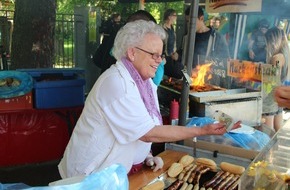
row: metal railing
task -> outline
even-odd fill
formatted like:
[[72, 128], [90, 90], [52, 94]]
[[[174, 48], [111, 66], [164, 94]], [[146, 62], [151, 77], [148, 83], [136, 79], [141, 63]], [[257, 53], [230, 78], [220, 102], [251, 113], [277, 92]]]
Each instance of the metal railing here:
[[55, 52], [55, 62], [54, 67], [69, 68], [75, 67], [74, 56], [74, 15], [72, 14], [58, 14], [56, 15], [55, 36], [54, 46]]
[[[74, 54], [74, 14], [57, 14], [56, 17], [55, 29], [54, 50], [54, 62], [53, 67], [58, 68], [71, 68], [75, 67]], [[14, 11], [10, 10], [0, 10], [0, 47], [5, 46], [5, 52], [11, 52], [12, 35], [13, 25]]]

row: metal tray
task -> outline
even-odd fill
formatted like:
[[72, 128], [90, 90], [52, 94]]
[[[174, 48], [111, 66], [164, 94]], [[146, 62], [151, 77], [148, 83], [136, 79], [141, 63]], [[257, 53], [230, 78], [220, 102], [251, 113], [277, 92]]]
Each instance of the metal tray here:
[[200, 92], [190, 92], [189, 94], [195, 101], [200, 103], [218, 101], [230, 100], [243, 99], [257, 97], [261, 97], [261, 92], [248, 92], [247, 89], [243, 88], [239, 89], [235, 89], [221, 90], [216, 91]]
[[[163, 189], [167, 190], [177, 179], [178, 178], [173, 178], [168, 176], [167, 173], [168, 172], [166, 172], [162, 174], [153, 180], [149, 183], [146, 185], [149, 185], [156, 182], [157, 181], [163, 181], [165, 185], [165, 188]], [[211, 171], [206, 172], [205, 174], [201, 175], [201, 177], [199, 181], [201, 186], [206, 182], [214, 177], [214, 175], [218, 172]]]

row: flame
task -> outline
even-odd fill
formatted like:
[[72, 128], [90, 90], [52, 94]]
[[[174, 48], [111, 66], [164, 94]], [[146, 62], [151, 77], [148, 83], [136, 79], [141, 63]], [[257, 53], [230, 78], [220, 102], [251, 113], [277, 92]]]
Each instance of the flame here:
[[207, 63], [209, 64], [198, 65], [192, 72], [192, 77], [191, 77], [193, 82], [192, 83], [191, 85], [194, 86], [204, 86], [207, 79], [208, 80], [212, 78], [212, 75], [209, 73], [212, 63]]
[[257, 72], [256, 69], [257, 69], [253, 63], [254, 62], [244, 61], [243, 60], [243, 64], [242, 66], [238, 68], [238, 73], [242, 74], [241, 75], [241, 76], [238, 80], [238, 81], [243, 82], [245, 82], [251, 80], [255, 80], [255, 73]]

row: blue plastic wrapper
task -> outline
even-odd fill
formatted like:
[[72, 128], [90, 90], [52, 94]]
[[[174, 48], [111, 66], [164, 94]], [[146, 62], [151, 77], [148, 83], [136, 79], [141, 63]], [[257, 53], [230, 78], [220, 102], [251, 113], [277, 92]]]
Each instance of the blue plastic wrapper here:
[[15, 190], [26, 189], [30, 187], [30, 186], [27, 185], [23, 183], [17, 183], [5, 184], [1, 184], [0, 182], [0, 190]]
[[[41, 187], [34, 187], [24, 188], [22, 187], [18, 189], [33, 190], [128, 190], [129, 188], [129, 183], [126, 169], [122, 165], [116, 164], [115, 164], [99, 172], [97, 172], [85, 177], [82, 181], [70, 184], [65, 183], [71, 179], [69, 178], [63, 180], [65, 185], [60, 185]], [[10, 190], [13, 185], [13, 184], [4, 184], [0, 185], [0, 190]], [[20, 184], [14, 184], [13, 190], [16, 190], [17, 185], [22, 185]], [[56, 184], [58, 184], [62, 181], [58, 181], [58, 183]]]
[[[31, 91], [33, 87], [33, 78], [28, 74], [24, 72], [16, 71], [0, 71], [0, 98], [10, 98], [24, 95]], [[15, 81], [8, 85], [6, 85], [6, 79], [9, 79], [13, 79], [13, 81]]]
[[[225, 134], [221, 136], [216, 135], [212, 135], [197, 137], [197, 140], [202, 140], [206, 141], [220, 144], [224, 144], [232, 146], [241, 147], [248, 150], [254, 150], [259, 151], [270, 141], [270, 137], [266, 134], [258, 130], [255, 130], [254, 133], [250, 134], [240, 133], [232, 133], [230, 132]], [[187, 126], [190, 127], [196, 126], [197, 127], [201, 127], [207, 124], [210, 124], [216, 122], [214, 119], [207, 117], [194, 117], [188, 122]]]
[[210, 124], [215, 122], [215, 120], [211, 118], [207, 117], [192, 117], [188, 123], [187, 122], [187, 126], [196, 126], [201, 127], [207, 124]]
[[245, 149], [261, 151], [264, 146], [270, 141], [270, 137], [266, 134], [258, 130], [254, 130], [256, 131], [252, 134], [248, 134], [232, 133], [228, 133], [224, 134], [224, 137], [229, 138], [230, 138], [238, 144]]
[[289, 80], [285, 80], [283, 83], [284, 86], [290, 86], [290, 81]]

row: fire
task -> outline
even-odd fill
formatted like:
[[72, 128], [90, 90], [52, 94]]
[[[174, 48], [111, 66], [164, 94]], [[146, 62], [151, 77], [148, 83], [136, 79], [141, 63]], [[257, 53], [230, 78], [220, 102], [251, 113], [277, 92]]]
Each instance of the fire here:
[[209, 73], [212, 63], [207, 63], [209, 64], [198, 65], [192, 72], [192, 78], [191, 76], [192, 81], [193, 81], [191, 85], [194, 86], [204, 86], [206, 81], [212, 78], [212, 76], [210, 72]]
[[237, 81], [241, 82], [250, 81], [261, 81], [262, 66], [260, 63], [256, 63], [249, 61], [243, 61], [235, 60], [231, 60], [229, 63], [228, 68], [229, 72], [229, 76], [237, 78]]

